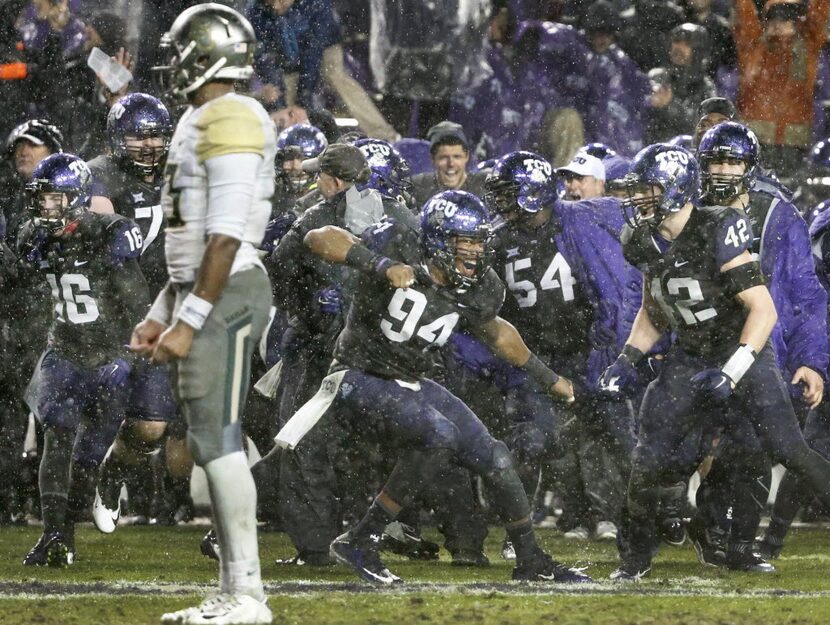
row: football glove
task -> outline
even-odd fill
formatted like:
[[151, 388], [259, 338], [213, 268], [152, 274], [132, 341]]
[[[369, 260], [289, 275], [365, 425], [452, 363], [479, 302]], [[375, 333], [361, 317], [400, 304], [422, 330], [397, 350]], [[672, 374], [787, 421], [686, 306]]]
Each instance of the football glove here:
[[720, 369], [716, 368], [709, 368], [701, 371], [691, 378], [691, 382], [692, 386], [698, 393], [707, 398], [719, 402], [726, 401], [732, 394], [734, 386], [732, 379]]
[[607, 368], [600, 377], [598, 382], [599, 394], [605, 398], [620, 401], [634, 394], [640, 381], [640, 377], [636, 368], [627, 357], [621, 354], [612, 365]]
[[99, 385], [114, 388], [122, 386], [126, 381], [131, 371], [131, 365], [125, 360], [121, 358], [116, 358], [115, 360], [103, 366], [99, 370], [98, 379]]

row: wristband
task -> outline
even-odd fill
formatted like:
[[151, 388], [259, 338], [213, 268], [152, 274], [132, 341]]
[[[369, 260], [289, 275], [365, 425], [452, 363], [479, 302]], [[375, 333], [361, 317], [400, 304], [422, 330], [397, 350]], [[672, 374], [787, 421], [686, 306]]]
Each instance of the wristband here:
[[547, 389], [555, 384], [561, 378], [557, 374], [544, 363], [532, 352], [529, 359], [521, 368], [525, 371], [538, 383], [544, 388]]
[[636, 365], [645, 355], [642, 351], [630, 344], [625, 344], [620, 354], [620, 357], [624, 358], [632, 365]]
[[376, 273], [384, 277], [388, 268], [397, 263], [386, 257], [375, 253], [360, 243], [355, 243], [348, 251], [345, 258], [345, 264], [367, 273]]
[[730, 378], [733, 382], [736, 385], [752, 365], [757, 357], [757, 354], [752, 347], [746, 344], [741, 344], [725, 364], [722, 368], [722, 372]]
[[185, 298], [177, 314], [177, 319], [185, 323], [190, 326], [195, 330], [201, 330], [213, 307], [212, 304], [190, 292]]

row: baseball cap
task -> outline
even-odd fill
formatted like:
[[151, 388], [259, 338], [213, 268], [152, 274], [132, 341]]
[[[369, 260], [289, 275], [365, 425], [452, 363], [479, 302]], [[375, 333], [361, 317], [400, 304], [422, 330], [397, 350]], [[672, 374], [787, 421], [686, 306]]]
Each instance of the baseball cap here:
[[606, 180], [606, 174], [605, 167], [600, 159], [584, 152], [580, 152], [576, 154], [568, 165], [557, 169], [555, 173], [560, 174], [568, 172], [581, 176], [591, 176], [599, 180]]
[[427, 133], [427, 139], [430, 143], [430, 150], [447, 138], [452, 138], [456, 139], [464, 145], [465, 149], [469, 149], [469, 144], [462, 126], [457, 123], [449, 121], [442, 121], [429, 129]]
[[700, 118], [712, 113], [718, 113], [730, 119], [734, 119], [736, 115], [736, 110], [734, 104], [728, 99], [721, 97], [712, 97], [702, 101], [698, 108], [698, 117]]
[[37, 146], [46, 146], [53, 152], [58, 152], [62, 151], [63, 136], [60, 130], [53, 124], [47, 120], [43, 119], [33, 119], [22, 123], [13, 129], [7, 139], [6, 144], [7, 150], [12, 150], [19, 140], [25, 140]]
[[360, 149], [354, 146], [341, 143], [335, 143], [328, 146], [322, 154], [315, 158], [305, 160], [301, 163], [303, 171], [315, 173], [322, 172], [348, 182], [364, 182], [368, 180], [371, 174], [364, 156]]

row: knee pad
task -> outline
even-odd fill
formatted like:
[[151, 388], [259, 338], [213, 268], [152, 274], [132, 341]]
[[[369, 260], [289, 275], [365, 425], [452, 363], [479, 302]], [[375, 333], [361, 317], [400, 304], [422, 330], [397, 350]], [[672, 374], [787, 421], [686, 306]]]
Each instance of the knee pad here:
[[510, 468], [513, 463], [511, 453], [505, 444], [501, 441], [496, 440], [495, 443], [492, 454], [492, 466], [493, 470], [501, 471]]

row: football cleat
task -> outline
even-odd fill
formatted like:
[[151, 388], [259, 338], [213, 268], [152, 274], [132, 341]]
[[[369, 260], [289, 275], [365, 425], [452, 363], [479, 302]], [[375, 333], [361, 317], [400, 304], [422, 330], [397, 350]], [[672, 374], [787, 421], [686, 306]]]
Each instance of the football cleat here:
[[784, 542], [783, 538], [772, 535], [768, 529], [765, 534], [756, 538], [755, 549], [758, 554], [765, 560], [776, 559], [780, 556], [782, 549], [783, 551]]
[[489, 559], [481, 549], [462, 549], [452, 552], [451, 557], [452, 557], [451, 566], [460, 567], [488, 567], [490, 563]]
[[272, 614], [267, 605], [267, 601], [260, 601], [248, 595], [238, 594], [220, 594], [204, 601], [197, 607], [193, 607], [162, 615], [161, 620], [162, 624], [202, 625], [206, 624], [219, 625], [269, 625], [273, 619]]
[[726, 553], [726, 565], [729, 570], [741, 571], [755, 573], [771, 573], [775, 572], [775, 567], [760, 556], [753, 548], [753, 542], [743, 542], [730, 543]]
[[502, 559], [509, 561], [516, 561], [516, 554], [515, 549], [511, 541], [505, 538], [501, 550], [501, 555]]
[[571, 540], [575, 540], [584, 541], [589, 539], [590, 534], [586, 528], [582, 526], [578, 526], [564, 533], [564, 538]]
[[686, 531], [682, 519], [677, 517], [668, 517], [660, 520], [657, 526], [656, 530], [662, 541], [671, 546], [682, 546], [686, 539]]
[[612, 581], [629, 582], [637, 582], [651, 573], [651, 568], [648, 564], [641, 566], [632, 562], [623, 562], [616, 570], [611, 573], [609, 577]]
[[205, 535], [200, 542], [200, 552], [207, 557], [219, 561], [220, 559], [220, 547], [214, 529], [210, 529]]
[[114, 486], [111, 490], [107, 488], [100, 482], [96, 488], [92, 511], [93, 520], [96, 527], [99, 531], [107, 534], [115, 532], [120, 515], [120, 496], [121, 484], [118, 485], [118, 491], [113, 499], [111, 491], [114, 491]]
[[36, 544], [23, 559], [23, 564], [27, 566], [41, 566], [62, 567], [74, 564], [76, 555], [75, 549], [70, 544], [62, 532], [51, 532], [49, 533], [43, 533]]
[[721, 567], [726, 566], [726, 548], [727, 534], [719, 527], [713, 527], [707, 528], [704, 524], [698, 517], [693, 517], [688, 526], [688, 534], [696, 553], [700, 563], [708, 566]]
[[438, 560], [440, 547], [436, 543], [423, 539], [419, 530], [408, 525], [396, 521], [386, 527], [380, 541], [380, 550], [389, 552], [404, 556], [411, 560]]
[[297, 554], [289, 558], [279, 558], [275, 560], [275, 564], [282, 566], [307, 566], [320, 567], [331, 566], [336, 564], [328, 553], [314, 552], [305, 552], [302, 554]]
[[354, 569], [360, 578], [368, 582], [376, 584], [387, 585], [402, 583], [402, 579], [390, 572], [380, 559], [375, 541], [371, 540], [362, 541], [351, 536], [348, 532], [336, 538], [331, 544], [330, 549], [331, 556], [339, 562], [347, 565]]
[[571, 583], [592, 582], [593, 580], [580, 569], [569, 567], [555, 560], [540, 549], [534, 556], [517, 563], [512, 573], [512, 579], [516, 581], [551, 581], [557, 583]]
[[594, 538], [599, 541], [616, 541], [618, 530], [615, 524], [609, 521], [601, 521], [597, 523], [594, 534]]

